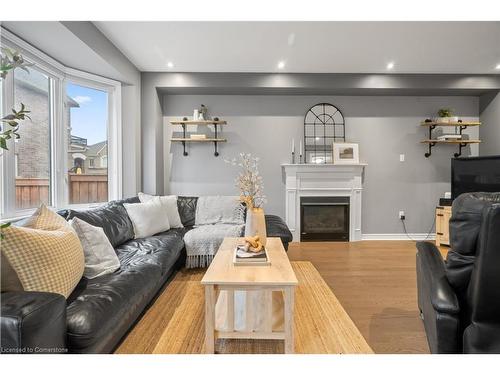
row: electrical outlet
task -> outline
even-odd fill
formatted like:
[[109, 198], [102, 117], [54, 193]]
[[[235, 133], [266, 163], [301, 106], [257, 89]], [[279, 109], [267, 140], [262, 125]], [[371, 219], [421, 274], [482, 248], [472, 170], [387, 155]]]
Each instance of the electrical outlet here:
[[405, 160], [405, 154], [400, 154], [400, 162], [404, 162]]
[[405, 220], [405, 212], [401, 210], [400, 212], [399, 210], [399, 219], [401, 220]]

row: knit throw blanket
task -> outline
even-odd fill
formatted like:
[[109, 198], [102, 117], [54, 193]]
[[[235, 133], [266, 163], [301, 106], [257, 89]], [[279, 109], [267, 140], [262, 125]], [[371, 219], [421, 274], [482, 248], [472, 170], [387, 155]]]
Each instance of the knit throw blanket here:
[[245, 209], [237, 197], [231, 196], [206, 196], [198, 198], [196, 211], [195, 224], [195, 228], [189, 231], [185, 234], [184, 239], [187, 255], [186, 268], [191, 268], [208, 267], [225, 237], [239, 237], [243, 234], [244, 226], [244, 217]]

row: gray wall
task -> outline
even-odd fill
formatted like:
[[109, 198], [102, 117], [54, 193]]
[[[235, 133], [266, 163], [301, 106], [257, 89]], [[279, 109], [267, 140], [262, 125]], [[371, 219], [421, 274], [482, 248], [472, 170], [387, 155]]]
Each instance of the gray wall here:
[[481, 96], [480, 101], [480, 119], [482, 123], [480, 130], [480, 134], [482, 141], [480, 148], [480, 155], [500, 155], [500, 93], [493, 93], [491, 94]]
[[[478, 97], [396, 97], [340, 96], [336, 97], [288, 96], [164, 95], [163, 103], [166, 155], [170, 146], [172, 160], [169, 186], [164, 188], [175, 194], [235, 194], [234, 180], [237, 170], [224, 162], [224, 158], [231, 158], [242, 152], [249, 152], [261, 158], [261, 170], [268, 199], [267, 212], [284, 216], [285, 206], [284, 186], [280, 164], [290, 162], [291, 139], [295, 137], [296, 147], [303, 134], [303, 116], [309, 107], [320, 102], [329, 102], [339, 107], [345, 115], [347, 140], [360, 143], [360, 160], [368, 163], [365, 174], [363, 204], [363, 234], [402, 233], [402, 227], [397, 215], [400, 209], [406, 211], [408, 231], [414, 233], [427, 233], [433, 222], [435, 205], [444, 192], [450, 190], [450, 159], [457, 148], [446, 145], [435, 147], [429, 160], [424, 157], [425, 147], [418, 142], [426, 137], [426, 131], [418, 125], [421, 120], [431, 116], [441, 107], [453, 107], [462, 118], [478, 119]], [[201, 103], [207, 105], [211, 116], [218, 116], [229, 121], [222, 134], [229, 142], [220, 146], [220, 158], [213, 157], [213, 144], [197, 144], [189, 146], [189, 157], [183, 157], [181, 144], [169, 145], [170, 129], [168, 120], [191, 114]], [[467, 131], [473, 139], [478, 136], [476, 128]], [[403, 152], [406, 156], [406, 161], [401, 163], [398, 156]], [[476, 155], [478, 151], [476, 145], [472, 151]]]

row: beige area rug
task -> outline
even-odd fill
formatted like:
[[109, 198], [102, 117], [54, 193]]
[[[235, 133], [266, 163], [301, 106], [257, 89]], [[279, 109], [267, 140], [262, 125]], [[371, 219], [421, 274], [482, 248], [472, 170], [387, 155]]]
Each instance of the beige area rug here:
[[[204, 352], [204, 289], [200, 283], [205, 270], [181, 270], [173, 279], [117, 349], [115, 353], [191, 354]], [[370, 348], [331, 290], [311, 263], [301, 261], [291, 263], [299, 283], [296, 290], [295, 305], [295, 352], [307, 354], [373, 353]], [[218, 339], [216, 346], [216, 353], [250, 353], [271, 354], [284, 352], [283, 342], [279, 340], [254, 340]]]

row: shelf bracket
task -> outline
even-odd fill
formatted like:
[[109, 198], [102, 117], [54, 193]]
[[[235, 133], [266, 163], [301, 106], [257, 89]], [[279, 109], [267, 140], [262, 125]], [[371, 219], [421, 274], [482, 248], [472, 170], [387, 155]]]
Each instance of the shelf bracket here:
[[[217, 157], [219, 156], [217, 141], [214, 141], [214, 156]], [[218, 137], [218, 125], [216, 124], [214, 124], [214, 129], [215, 139], [219, 138]]]
[[214, 141], [214, 155], [215, 157], [219, 156], [217, 141]]
[[[186, 142], [184, 141], [182, 141], [183, 149], [183, 156], [188, 156], [188, 152], [186, 150]], [[186, 124], [184, 123], [182, 124], [183, 132], [183, 138], [186, 139]]]
[[432, 143], [428, 143], [428, 152], [425, 153], [425, 157], [427, 158], [431, 156], [432, 151], [431, 149], [437, 144], [434, 142], [430, 142]]
[[466, 147], [467, 145], [467, 143], [459, 143], [459, 151], [458, 153], [454, 153], [454, 157], [457, 158], [461, 156], [462, 154], [462, 148]]

